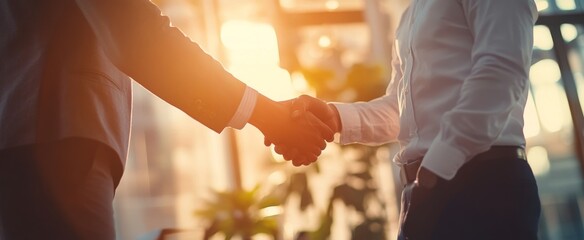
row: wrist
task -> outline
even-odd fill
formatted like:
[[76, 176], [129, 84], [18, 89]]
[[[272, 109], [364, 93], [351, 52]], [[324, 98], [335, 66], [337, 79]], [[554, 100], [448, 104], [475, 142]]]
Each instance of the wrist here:
[[261, 94], [257, 94], [256, 105], [249, 119], [249, 123], [255, 127], [263, 133], [269, 132], [275, 117], [282, 116], [274, 113], [280, 108], [277, 103]]
[[329, 103], [327, 104], [334, 116], [332, 117], [331, 122], [332, 120], [332, 125], [331, 127], [334, 133], [338, 133], [341, 132], [342, 128], [342, 123], [341, 121], [339, 112], [335, 105], [331, 103]]

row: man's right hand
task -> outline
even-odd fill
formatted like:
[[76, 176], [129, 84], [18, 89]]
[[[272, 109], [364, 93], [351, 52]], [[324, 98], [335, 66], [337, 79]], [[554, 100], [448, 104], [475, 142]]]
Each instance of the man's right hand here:
[[[292, 109], [293, 115], [291, 116], [295, 119], [302, 116], [307, 112], [311, 113], [324, 123], [335, 133], [340, 132], [341, 128], [341, 123], [339, 114], [335, 106], [322, 100], [306, 95], [302, 95], [294, 100], [292, 104]], [[332, 139], [327, 139], [328, 142], [332, 141]]]
[[288, 101], [280, 102], [275, 102], [259, 94], [258, 101], [250, 119], [250, 123], [258, 128], [270, 142], [268, 146], [272, 143], [276, 145], [278, 150], [283, 147], [286, 149], [286, 155], [282, 154], [286, 160], [291, 160], [295, 166], [306, 165], [314, 162], [326, 146], [326, 140], [332, 141], [334, 133], [330, 128], [315, 117], [312, 113], [308, 112], [294, 118], [292, 112], [292, 102]]
[[[339, 114], [334, 106], [316, 98], [305, 95], [303, 95], [297, 98], [281, 102], [281, 103], [291, 109], [291, 116], [295, 121], [302, 122], [306, 122], [315, 129], [320, 131], [327, 142], [332, 142], [334, 138], [334, 134], [340, 131], [341, 127]], [[317, 159], [304, 157], [305, 154], [290, 146], [283, 144], [276, 144], [274, 149], [276, 153], [280, 154], [287, 160], [293, 160], [294, 165], [307, 165], [315, 161]], [[264, 142], [266, 146], [270, 146], [274, 142], [266, 136]], [[333, 130], [332, 134], [330, 134], [329, 130]]]

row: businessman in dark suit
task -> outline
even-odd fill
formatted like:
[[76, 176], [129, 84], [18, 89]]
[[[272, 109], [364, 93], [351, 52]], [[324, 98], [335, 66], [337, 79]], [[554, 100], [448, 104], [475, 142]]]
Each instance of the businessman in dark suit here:
[[263, 96], [236, 79], [178, 30], [170, 26], [168, 18], [162, 16], [158, 8], [147, 0], [0, 0], [0, 240], [13, 239], [114, 239], [112, 200], [116, 186], [121, 176], [128, 148], [131, 114], [131, 78], [161, 98], [216, 132], [221, 132], [225, 127], [242, 128], [248, 121], [276, 143], [294, 146], [304, 155], [292, 159], [295, 165], [305, 164], [315, 160], [325, 145], [325, 140], [332, 140], [332, 131], [311, 116], [300, 124], [290, 120], [290, 109]]

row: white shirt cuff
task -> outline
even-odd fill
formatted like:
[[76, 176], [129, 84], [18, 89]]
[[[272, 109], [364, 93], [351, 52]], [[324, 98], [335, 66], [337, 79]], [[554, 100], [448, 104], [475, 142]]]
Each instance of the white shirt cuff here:
[[437, 175], [443, 179], [450, 180], [455, 177], [457, 172], [464, 164], [467, 160], [466, 154], [461, 151], [457, 148], [453, 147], [446, 143], [441, 141], [434, 141], [433, 143], [427, 152], [421, 164], [424, 167]]
[[337, 103], [330, 103], [335, 106], [339, 114], [340, 119], [342, 128], [340, 132], [340, 137], [336, 141], [341, 144], [345, 144], [354, 143], [356, 140], [361, 139], [361, 122], [358, 116], [359, 116], [357, 109], [353, 104]]
[[239, 105], [235, 113], [228, 124], [228, 126], [237, 129], [242, 129], [248, 122], [255, 107], [258, 93], [256, 90], [247, 86], [245, 90]]

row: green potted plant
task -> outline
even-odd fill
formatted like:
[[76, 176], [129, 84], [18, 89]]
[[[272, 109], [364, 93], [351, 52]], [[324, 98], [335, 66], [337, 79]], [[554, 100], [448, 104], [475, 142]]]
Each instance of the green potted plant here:
[[204, 239], [208, 239], [218, 233], [222, 233], [226, 239], [230, 239], [235, 236], [239, 236], [244, 240], [250, 240], [254, 235], [263, 233], [272, 236], [275, 240], [279, 234], [277, 218], [279, 214], [270, 214], [270, 209], [278, 209], [281, 204], [281, 200], [272, 196], [260, 196], [259, 192], [260, 186], [258, 185], [251, 190], [237, 189], [230, 191], [215, 191], [213, 200], [206, 201], [203, 208], [195, 211], [195, 215], [208, 221], [208, 225], [205, 230]]

